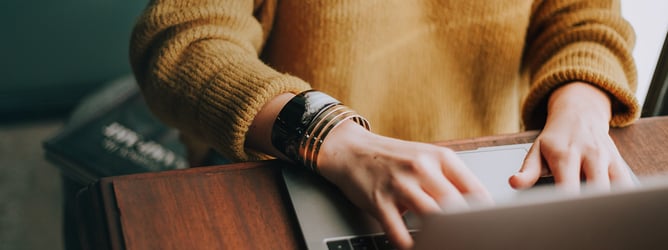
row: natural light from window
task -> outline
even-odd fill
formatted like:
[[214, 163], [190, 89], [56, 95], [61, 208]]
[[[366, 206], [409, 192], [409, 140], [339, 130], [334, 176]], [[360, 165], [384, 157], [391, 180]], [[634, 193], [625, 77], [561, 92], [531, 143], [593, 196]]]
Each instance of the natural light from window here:
[[640, 103], [643, 104], [659, 55], [662, 46], [668, 30], [668, 0], [622, 0], [622, 15], [632, 24], [636, 33], [636, 45], [633, 54], [635, 60], [638, 68], [638, 89], [636, 93]]

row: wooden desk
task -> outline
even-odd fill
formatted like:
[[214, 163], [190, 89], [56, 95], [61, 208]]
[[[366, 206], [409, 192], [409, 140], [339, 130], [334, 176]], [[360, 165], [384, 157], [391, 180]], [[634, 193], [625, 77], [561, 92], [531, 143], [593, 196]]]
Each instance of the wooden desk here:
[[[303, 248], [300, 232], [282, 181], [280, 169], [286, 164], [278, 161], [267, 161], [154, 173], [105, 178], [98, 183], [82, 191], [78, 198], [81, 217], [82, 241], [91, 249], [294, 249]], [[650, 175], [668, 170], [668, 117], [643, 119], [628, 128], [612, 130], [611, 134], [621, 153], [638, 176]], [[438, 144], [458, 150], [473, 149], [477, 147], [531, 142], [538, 133], [534, 131], [508, 135], [487, 137], [467, 140], [446, 141]]]

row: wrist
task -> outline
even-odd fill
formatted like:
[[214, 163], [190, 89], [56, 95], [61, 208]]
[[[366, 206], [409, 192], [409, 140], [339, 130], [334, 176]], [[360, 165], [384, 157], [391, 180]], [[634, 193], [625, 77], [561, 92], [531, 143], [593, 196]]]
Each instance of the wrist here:
[[351, 164], [347, 164], [347, 160], [355, 158], [350, 155], [356, 152], [359, 153], [369, 144], [360, 142], [368, 142], [379, 135], [374, 134], [358, 124], [349, 120], [343, 122], [332, 130], [329, 135], [324, 141], [321, 147], [320, 153], [317, 164], [321, 174], [327, 177], [335, 173], [340, 172], [343, 167], [355, 165], [351, 161]]
[[362, 128], [368, 130], [369, 126], [368, 121], [351, 109], [343, 105], [337, 100], [319, 91], [309, 90], [296, 95], [285, 104], [274, 122], [271, 134], [271, 141], [276, 150], [281, 152], [289, 159], [315, 172], [319, 172], [318, 161], [322, 145], [332, 131], [347, 121], [353, 121]]
[[608, 125], [612, 115], [610, 97], [602, 90], [590, 84], [582, 82], [574, 82], [562, 86], [554, 91], [551, 95], [548, 101], [548, 124], [551, 119], [565, 115], [576, 116], [581, 119], [597, 121]]
[[284, 154], [273, 146], [271, 141], [272, 127], [280, 111], [295, 95], [291, 93], [284, 93], [274, 98], [264, 105], [262, 109], [258, 112], [251, 125], [247, 134], [245, 143], [246, 147], [283, 159], [289, 159]]

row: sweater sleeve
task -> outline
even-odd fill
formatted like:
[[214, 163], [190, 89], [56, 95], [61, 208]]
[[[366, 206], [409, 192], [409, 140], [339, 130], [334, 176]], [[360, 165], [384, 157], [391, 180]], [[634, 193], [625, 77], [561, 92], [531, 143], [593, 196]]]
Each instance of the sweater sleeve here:
[[266, 102], [279, 94], [288, 92], [297, 93], [310, 88], [308, 84], [295, 77], [277, 72], [263, 63], [258, 57], [272, 22], [274, 0], [256, 4], [251, 0], [224, 1], [220, 0], [161, 0], [151, 2], [139, 19], [133, 31], [130, 50], [132, 68], [145, 98], [152, 111], [166, 123], [207, 143], [227, 157], [237, 161], [245, 161], [266, 158], [259, 153], [248, 151], [244, 148], [245, 136], [255, 116]]
[[541, 127], [545, 124], [547, 100], [551, 92], [563, 84], [575, 81], [582, 81], [596, 86], [608, 93], [612, 102], [612, 113], [611, 126], [625, 126], [639, 118], [640, 110], [634, 94], [636, 89], [636, 68], [631, 54], [635, 39], [633, 30], [629, 23], [622, 18], [619, 1], [603, 0], [547, 0], [536, 2], [533, 7], [530, 26], [528, 30], [523, 69], [529, 74], [531, 87], [523, 105], [522, 118], [526, 128], [533, 129]]

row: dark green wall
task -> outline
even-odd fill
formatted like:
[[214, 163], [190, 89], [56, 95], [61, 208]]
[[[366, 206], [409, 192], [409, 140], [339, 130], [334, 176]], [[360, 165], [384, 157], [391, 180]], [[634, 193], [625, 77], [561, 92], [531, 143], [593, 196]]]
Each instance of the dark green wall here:
[[0, 114], [4, 116], [4, 120], [13, 115], [31, 115], [50, 114], [54, 112], [66, 112], [86, 93], [96, 88], [107, 81], [130, 73], [128, 58], [129, 37], [134, 22], [148, 1], [144, 0], [68, 0], [54, 1], [50, 0], [34, 1], [9, 0], [5, 2], [0, 10], [0, 107]]

